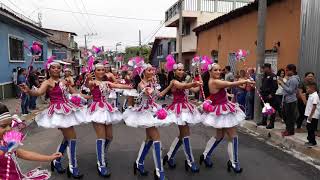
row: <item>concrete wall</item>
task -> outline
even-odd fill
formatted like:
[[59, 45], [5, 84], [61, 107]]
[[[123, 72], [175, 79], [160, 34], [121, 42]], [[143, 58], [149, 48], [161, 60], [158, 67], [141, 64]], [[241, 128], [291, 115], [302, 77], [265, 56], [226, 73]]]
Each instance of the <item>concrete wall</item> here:
[[[210, 21], [224, 14], [222, 13], [212, 13], [196, 11], [197, 12], [191, 11], [184, 11], [184, 17], [194, 17], [190, 19], [187, 20], [190, 21], [190, 29], [191, 27], [190, 34], [182, 37], [182, 52], [188, 52], [192, 51], [192, 52], [196, 51], [197, 47], [197, 38], [196, 34], [192, 30], [197, 27]], [[176, 34], [178, 40], [179, 37], [179, 27], [177, 27], [177, 32]], [[179, 44], [179, 43], [177, 40], [177, 48], [178, 50]]]
[[54, 41], [57, 42], [58, 42], [65, 45], [65, 46], [70, 47], [70, 33], [66, 32], [58, 31], [48, 29], [45, 31], [47, 31], [52, 34], [54, 35], [49, 38], [49, 39]]
[[[239, 68], [242, 68], [256, 65], [256, 47], [255, 42], [257, 39], [257, 11], [243, 16], [236, 18], [225, 23], [202, 32], [199, 33], [198, 39], [197, 54], [210, 56], [213, 49], [219, 51], [219, 63], [224, 66], [227, 62], [229, 53], [235, 52], [239, 49], [246, 49], [250, 51], [250, 54], [245, 63], [238, 63]], [[283, 67], [289, 63], [298, 63], [300, 41], [299, 43], [300, 31], [300, 14], [301, 0], [286, 0], [274, 4], [268, 7], [266, 27], [266, 49], [272, 49], [276, 42], [280, 41], [280, 47], [278, 47], [278, 67]], [[220, 35], [222, 40], [218, 40]]]
[[[0, 40], [1, 44], [0, 49], [0, 85], [10, 83], [12, 80], [11, 76], [12, 74], [12, 70], [13, 68], [22, 67], [26, 68], [28, 67], [30, 63], [32, 58], [28, 55], [28, 50], [24, 49], [24, 61], [22, 62], [9, 62], [9, 34], [23, 39], [25, 44], [31, 45], [34, 41], [38, 41], [42, 43], [43, 45], [43, 54], [44, 60], [46, 60], [47, 54], [47, 41], [46, 37], [43, 37], [21, 28], [14, 25], [8, 24], [3, 23], [0, 18]], [[39, 68], [43, 68], [43, 62], [37, 62], [32, 64], [36, 68], [41, 67]]]

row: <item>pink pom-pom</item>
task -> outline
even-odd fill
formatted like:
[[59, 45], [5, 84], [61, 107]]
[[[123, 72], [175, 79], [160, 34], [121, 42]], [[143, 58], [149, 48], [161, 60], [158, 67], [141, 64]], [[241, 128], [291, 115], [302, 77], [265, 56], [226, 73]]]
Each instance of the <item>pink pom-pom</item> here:
[[162, 120], [166, 119], [167, 115], [167, 111], [166, 110], [162, 108], [163, 109], [158, 110], [156, 113], [157, 118], [161, 120]]
[[12, 121], [11, 127], [13, 130], [17, 130], [20, 131], [26, 127], [26, 125], [17, 115], [13, 115], [12, 118], [13, 118]]
[[41, 44], [38, 42], [34, 42], [31, 47], [31, 51], [33, 55], [37, 55], [41, 54], [42, 50], [41, 48]]
[[241, 49], [239, 49], [236, 53], [236, 58], [238, 61], [242, 60], [240, 61], [245, 61], [247, 56], [249, 55], [249, 51]]
[[173, 54], [172, 56], [171, 54], [167, 56], [166, 59], [167, 63], [166, 61], [165, 67], [168, 73], [169, 72], [173, 70], [174, 63], [175, 64], [176, 64], [175, 60], [173, 56]]
[[267, 116], [269, 115], [273, 115], [275, 113], [275, 109], [268, 103], [265, 103], [263, 109], [262, 108], [262, 113]]
[[213, 63], [212, 59], [207, 56], [203, 56], [201, 60], [201, 71], [203, 72], [207, 72], [209, 68], [208, 68], [210, 64], [211, 64]]
[[201, 57], [199, 56], [195, 56], [192, 60], [192, 66], [196, 66], [199, 65]]
[[70, 101], [77, 106], [80, 106], [81, 102], [81, 98], [77, 96], [71, 96]]
[[17, 143], [17, 144], [21, 143], [24, 137], [24, 136], [21, 132], [13, 130], [6, 132], [3, 137], [3, 140], [7, 143]]
[[204, 112], [208, 113], [213, 112], [213, 107], [211, 103], [213, 103], [209, 100], [205, 100], [207, 101], [204, 101], [203, 106], [202, 104]]

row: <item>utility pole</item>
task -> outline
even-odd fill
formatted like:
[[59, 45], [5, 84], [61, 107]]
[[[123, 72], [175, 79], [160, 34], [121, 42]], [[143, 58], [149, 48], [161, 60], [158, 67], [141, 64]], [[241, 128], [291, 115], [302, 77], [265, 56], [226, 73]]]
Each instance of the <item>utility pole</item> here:
[[[264, 63], [265, 59], [265, 43], [266, 25], [267, 5], [267, 0], [259, 0], [258, 3], [259, 4], [258, 11], [258, 28], [257, 47], [257, 53], [256, 72], [256, 87], [260, 89], [262, 82], [261, 83], [262, 78], [262, 75], [260, 71], [261, 67]], [[256, 93], [255, 97], [254, 108], [254, 117], [255, 121], [260, 121], [261, 119], [261, 104], [260, 99], [257, 93]]]
[[87, 37], [93, 36], [97, 36], [97, 33], [93, 33], [89, 34], [90, 33], [84, 35], [85, 43], [85, 48], [87, 51]]
[[141, 52], [142, 47], [141, 38], [141, 30], [139, 30], [139, 55], [141, 56], [142, 53]]
[[183, 7], [183, 0], [179, 0], [179, 25], [178, 32], [179, 40], [178, 38], [179, 42], [178, 40], [179, 45], [178, 52], [178, 62], [181, 63], [182, 63], [182, 44], [183, 28], [183, 19], [182, 15]]

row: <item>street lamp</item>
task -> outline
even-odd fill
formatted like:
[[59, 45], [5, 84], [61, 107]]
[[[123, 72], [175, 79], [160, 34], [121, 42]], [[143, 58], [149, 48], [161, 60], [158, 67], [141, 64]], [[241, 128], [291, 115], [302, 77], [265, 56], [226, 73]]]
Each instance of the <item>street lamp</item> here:
[[[117, 42], [116, 45], [115, 59], [116, 60], [118, 54], [117, 51], [118, 46], [121, 46], [123, 44], [121, 42]], [[116, 63], [116, 68], [119, 69], [117, 68], [122, 65], [118, 64], [118, 62], [116, 62]]]
[[122, 42], [117, 42], [116, 45], [116, 56], [117, 54], [117, 47], [122, 45]]

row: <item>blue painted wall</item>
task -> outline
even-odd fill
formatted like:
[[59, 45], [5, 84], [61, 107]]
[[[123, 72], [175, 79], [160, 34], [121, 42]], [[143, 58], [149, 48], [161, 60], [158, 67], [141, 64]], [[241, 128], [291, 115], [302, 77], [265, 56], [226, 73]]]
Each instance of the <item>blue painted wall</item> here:
[[[167, 56], [168, 55], [172, 53], [173, 51], [174, 53], [175, 47], [175, 40], [169, 39], [162, 39], [159, 43], [156, 50], [154, 55], [151, 61], [152, 65], [156, 67], [160, 66], [159, 65], [159, 62], [164, 62]], [[158, 49], [162, 44], [162, 54], [164, 54], [160, 57], [157, 56], [157, 53]], [[171, 48], [170, 46], [170, 52], [168, 52], [168, 43], [171, 42], [170, 44]]]
[[[9, 59], [9, 34], [12, 35], [19, 37], [24, 39], [24, 43], [30, 45], [35, 41], [40, 41], [43, 45], [43, 49], [42, 53], [43, 53], [44, 60], [46, 60], [47, 54], [47, 38], [31, 32], [21, 27], [14, 25], [3, 23], [0, 18], [0, 83], [4, 83], [12, 81], [11, 77], [13, 68], [21, 67], [26, 68], [28, 67], [31, 61], [31, 57], [29, 56], [28, 55], [28, 50], [24, 48], [24, 62], [10, 62]], [[36, 68], [42, 68], [43, 70], [43, 62], [36, 62], [32, 64]]]

